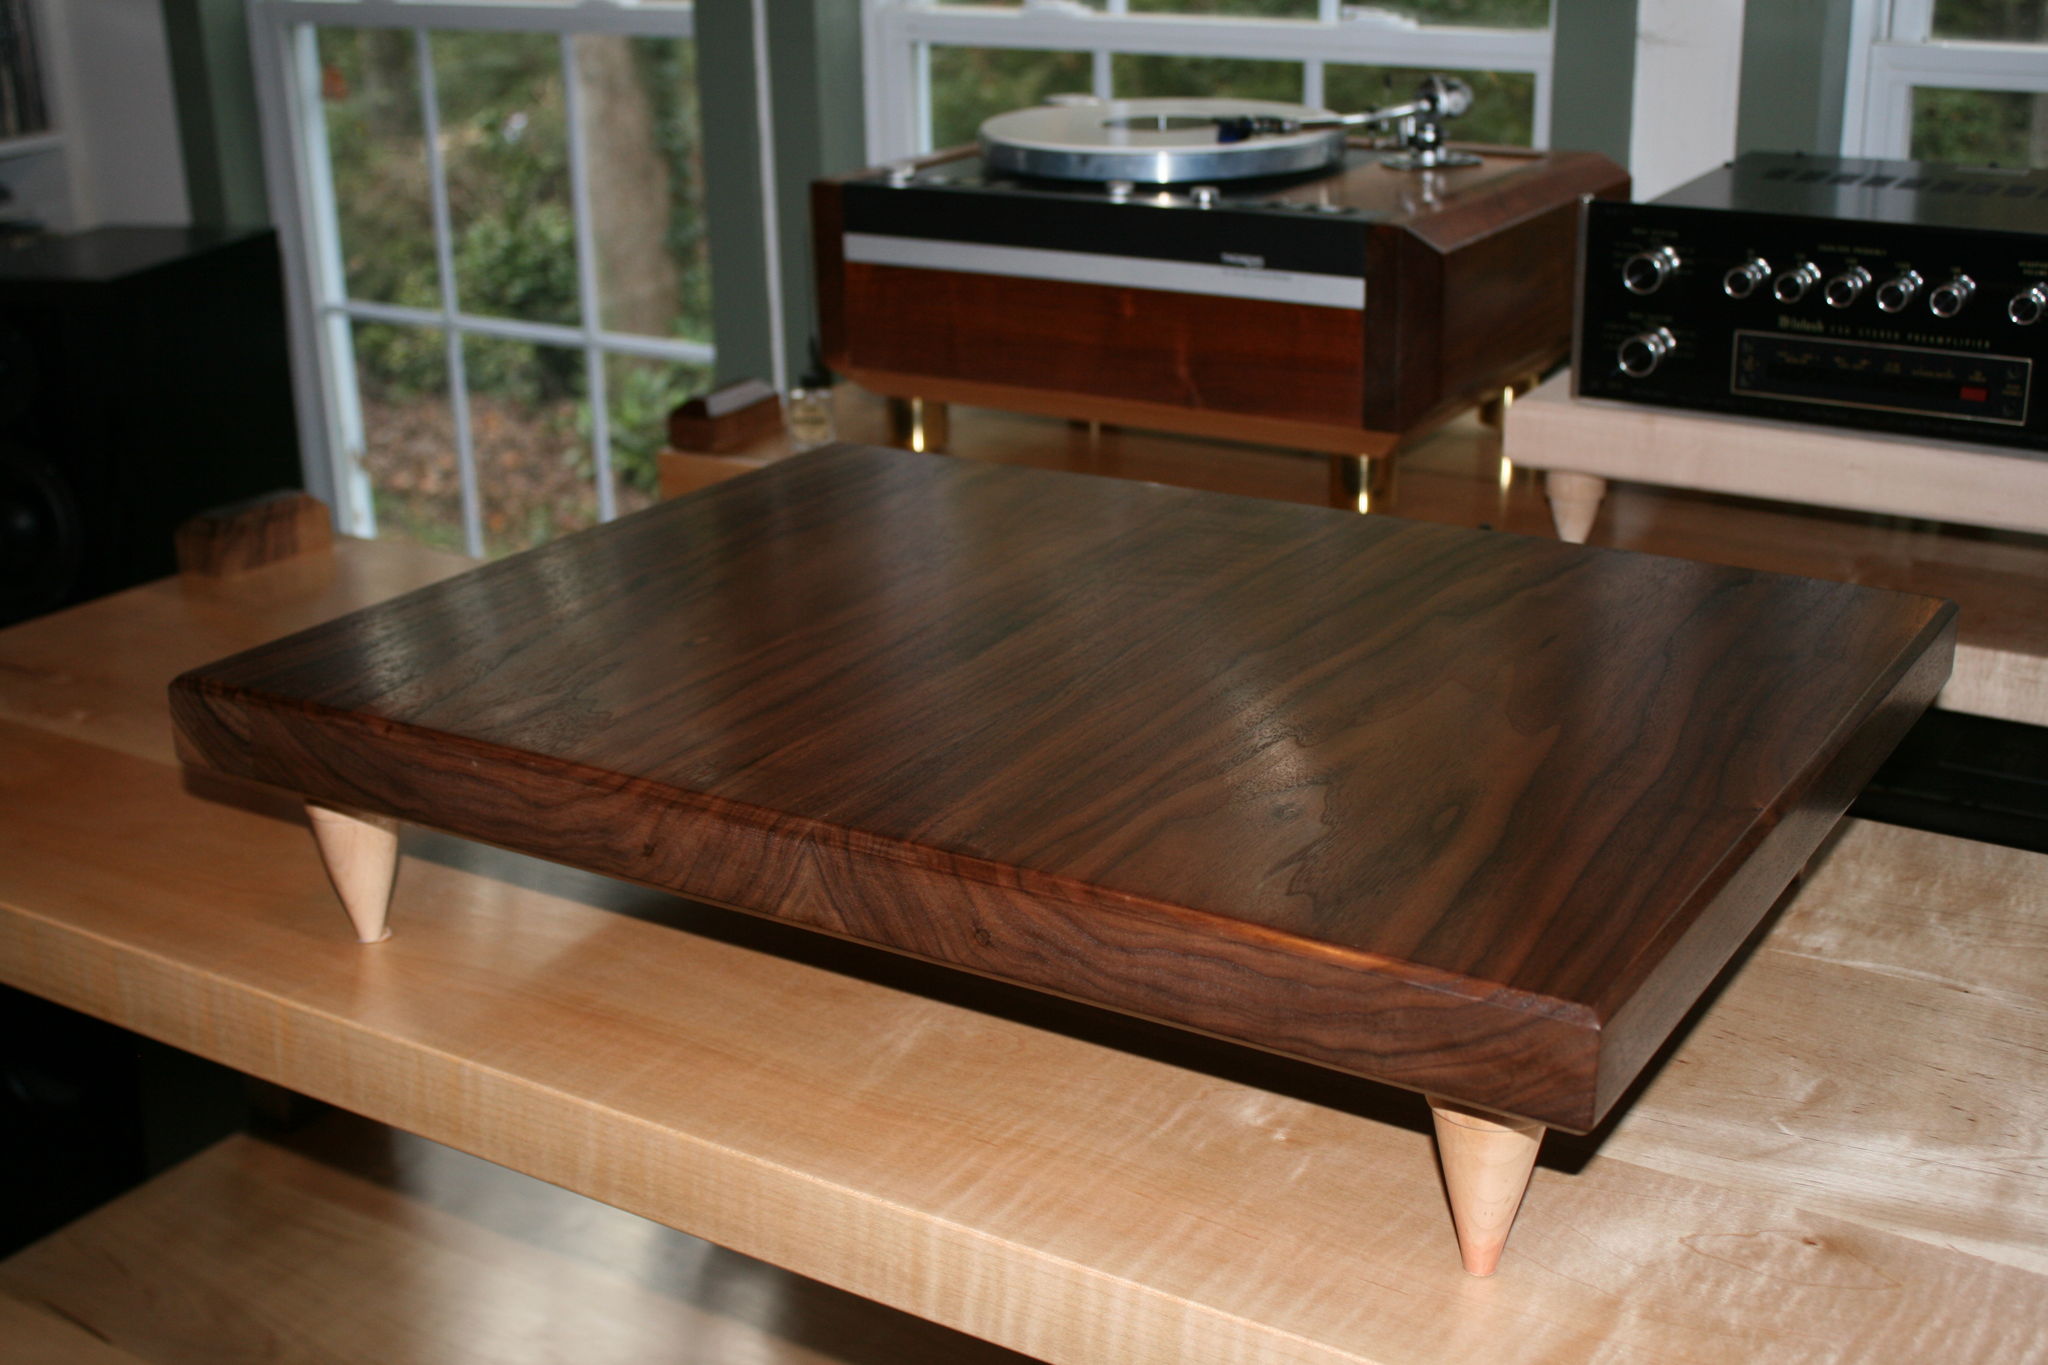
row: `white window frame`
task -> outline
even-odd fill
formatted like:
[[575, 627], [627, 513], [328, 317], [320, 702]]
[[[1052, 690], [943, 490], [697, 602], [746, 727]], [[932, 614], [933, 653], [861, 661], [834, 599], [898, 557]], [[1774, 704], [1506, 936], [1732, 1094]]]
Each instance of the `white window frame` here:
[[[598, 517], [608, 521], [616, 515], [605, 357], [620, 354], [710, 366], [716, 349], [702, 342], [608, 331], [602, 328], [584, 141], [570, 39], [583, 34], [693, 38], [694, 12], [688, 3], [638, 3], [634, 0], [247, 0], [271, 207], [284, 259], [303, 462], [309, 490], [329, 503], [344, 533], [375, 536], [375, 510], [364, 464], [364, 434], [352, 336], [354, 322], [379, 322], [441, 329], [460, 482], [464, 546], [472, 557], [484, 554], [482, 500], [470, 427], [463, 339], [489, 335], [580, 350], [584, 357]], [[579, 299], [579, 325], [530, 322], [464, 312], [457, 297], [446, 187], [437, 140], [438, 116], [428, 34], [446, 29], [553, 34], [560, 40]], [[416, 46], [440, 280], [439, 306], [415, 309], [348, 297], [322, 105], [316, 30], [323, 28], [410, 29]], [[772, 185], [773, 166], [761, 0], [752, 0], [764, 192]], [[762, 226], [769, 264], [770, 317], [780, 321], [775, 220], [769, 211]]]
[[1111, 97], [1112, 57], [1124, 53], [1267, 59], [1301, 63], [1305, 74], [1301, 103], [1322, 107], [1325, 64], [1515, 71], [1534, 76], [1533, 146], [1548, 147], [1555, 21], [1541, 29], [1509, 30], [1423, 25], [1379, 9], [1321, 0], [1316, 19], [1266, 19], [1128, 12], [1127, 0], [1108, 0], [1101, 11], [1067, 0], [1027, 0], [1012, 9], [939, 3], [930, 0], [863, 0], [866, 121], [870, 164], [885, 164], [932, 151], [928, 55], [932, 45], [1090, 52], [1094, 95]]
[[1920, 86], [2002, 92], [2048, 93], [2048, 44], [1939, 40], [1932, 35], [1934, 0], [1858, 0], [1852, 15], [1851, 54], [1845, 98], [1842, 149], [1844, 155], [1903, 160], [1910, 155], [1913, 88]]

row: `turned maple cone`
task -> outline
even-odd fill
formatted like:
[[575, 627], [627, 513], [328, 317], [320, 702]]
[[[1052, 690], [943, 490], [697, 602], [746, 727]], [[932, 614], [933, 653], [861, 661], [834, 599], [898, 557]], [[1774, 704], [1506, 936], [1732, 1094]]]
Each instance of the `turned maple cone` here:
[[1497, 1266], [1532, 1173], [1544, 1129], [1543, 1124], [1484, 1113], [1432, 1098], [1430, 1102], [1445, 1182], [1464, 1268], [1476, 1276], [1492, 1275]]
[[327, 807], [308, 802], [306, 807], [317, 844], [330, 879], [362, 943], [373, 943], [388, 937], [388, 909], [396, 872], [398, 853], [398, 822], [391, 817]]

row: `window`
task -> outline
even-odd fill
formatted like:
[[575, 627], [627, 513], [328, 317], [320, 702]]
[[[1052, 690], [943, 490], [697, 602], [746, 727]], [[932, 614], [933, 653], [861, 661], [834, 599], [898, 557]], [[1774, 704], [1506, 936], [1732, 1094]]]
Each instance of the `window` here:
[[1547, 145], [1551, 61], [1550, 0], [1393, 0], [1385, 6], [1357, 6], [1322, 0], [1030, 0], [1004, 5], [959, 5], [908, 0], [865, 0], [869, 160], [882, 163], [971, 140], [982, 119], [1069, 91], [1113, 98], [1193, 94], [1265, 98], [1352, 111], [1406, 99], [1421, 76], [1434, 70], [1459, 74], [1475, 86], [1475, 106], [1451, 131], [1460, 140]]
[[579, 4], [547, 0], [260, 0], [252, 10], [270, 181], [293, 284], [295, 342], [311, 480], [334, 505], [346, 531], [401, 536], [479, 556], [511, 552], [651, 502], [666, 410], [709, 384], [715, 358], [693, 15], [687, 3]]
[[2011, 166], [2048, 166], [2048, 6], [2037, 0], [1860, 0], [1855, 17], [1851, 72], [1844, 124], [1844, 150], [1847, 154]]

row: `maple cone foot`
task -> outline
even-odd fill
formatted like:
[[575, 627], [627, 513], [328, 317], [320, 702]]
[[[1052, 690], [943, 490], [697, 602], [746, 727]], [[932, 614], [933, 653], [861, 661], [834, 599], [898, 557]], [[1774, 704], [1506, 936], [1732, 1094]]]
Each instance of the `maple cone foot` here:
[[1475, 1276], [1490, 1276], [1496, 1269], [1529, 1181], [1545, 1128], [1543, 1124], [1491, 1115], [1432, 1098], [1430, 1102], [1445, 1182], [1464, 1268]]
[[389, 936], [388, 911], [398, 860], [398, 821], [390, 817], [329, 807], [308, 802], [306, 807], [317, 844], [330, 879], [361, 943], [375, 943]]

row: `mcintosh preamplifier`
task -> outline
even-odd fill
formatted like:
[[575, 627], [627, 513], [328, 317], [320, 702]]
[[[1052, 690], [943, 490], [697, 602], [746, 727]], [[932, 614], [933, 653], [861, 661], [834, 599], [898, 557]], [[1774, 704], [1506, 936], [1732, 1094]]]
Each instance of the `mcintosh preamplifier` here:
[[1866, 428], [2048, 452], [2048, 404], [2042, 393], [2048, 356], [2048, 172], [1751, 153], [1648, 204], [1589, 201], [1583, 224], [1574, 388], [1583, 395], [1676, 407]]

